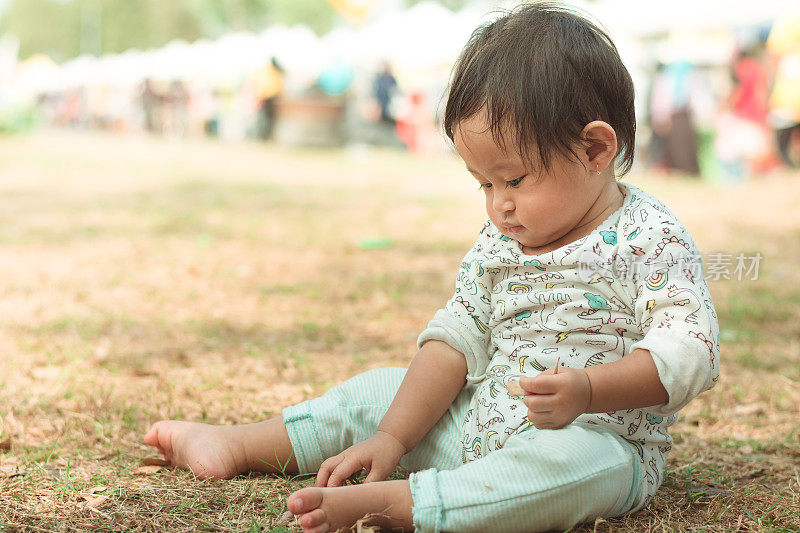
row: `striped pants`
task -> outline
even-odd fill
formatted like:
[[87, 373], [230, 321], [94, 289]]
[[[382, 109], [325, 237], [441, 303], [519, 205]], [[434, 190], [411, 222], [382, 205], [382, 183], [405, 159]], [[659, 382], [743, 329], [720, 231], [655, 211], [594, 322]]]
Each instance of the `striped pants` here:
[[[621, 515], [635, 508], [640, 486], [638, 455], [620, 437], [607, 429], [587, 424], [574, 423], [560, 430], [541, 430], [531, 427], [508, 439], [504, 447], [469, 463], [462, 463], [460, 429], [475, 387], [469, 386], [463, 389], [449, 409], [416, 447], [401, 459], [400, 466], [413, 472], [409, 479], [413, 501], [413, 519], [416, 530], [424, 532], [465, 531], [527, 532], [567, 529], [580, 522]], [[365, 372], [333, 388], [320, 397], [285, 409], [283, 417], [301, 473], [315, 473], [324, 460], [371, 436], [388, 408], [405, 374], [403, 368], [383, 368]]]

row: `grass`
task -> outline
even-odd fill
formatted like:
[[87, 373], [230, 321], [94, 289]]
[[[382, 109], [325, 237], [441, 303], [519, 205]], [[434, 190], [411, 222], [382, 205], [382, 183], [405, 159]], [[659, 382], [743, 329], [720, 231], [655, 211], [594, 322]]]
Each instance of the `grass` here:
[[[313, 478], [251, 475], [228, 481], [199, 481], [184, 471], [139, 472], [139, 460], [153, 454], [140, 441], [149, 424], [163, 417], [216, 423], [248, 423], [276, 415], [285, 406], [319, 395], [332, 385], [369, 368], [408, 365], [417, 335], [450, 293], [456, 268], [483, 220], [482, 199], [460, 164], [450, 157], [412, 157], [394, 152], [297, 151], [264, 146], [42, 132], [0, 141], [0, 317], [0, 354], [0, 531], [298, 531], [285, 514], [285, 497]], [[688, 405], [674, 431], [675, 442], [664, 485], [650, 506], [636, 515], [577, 527], [572, 531], [800, 531], [800, 290], [800, 212], [794, 205], [800, 192], [800, 175], [776, 175], [733, 188], [633, 174], [628, 180], [661, 197], [691, 229], [702, 251], [765, 256], [757, 280], [710, 281], [722, 329], [723, 376], [718, 386]], [[361, 243], [376, 239], [390, 242], [388, 249], [368, 250]]]

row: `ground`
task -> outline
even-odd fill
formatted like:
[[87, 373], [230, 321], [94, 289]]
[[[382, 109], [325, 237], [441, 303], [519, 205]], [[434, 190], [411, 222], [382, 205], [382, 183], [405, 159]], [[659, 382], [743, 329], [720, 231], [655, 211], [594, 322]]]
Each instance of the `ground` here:
[[[165, 140], [62, 132], [0, 138], [0, 384], [0, 531], [298, 531], [285, 512], [285, 496], [313, 479], [251, 475], [228, 481], [206, 481], [141, 460], [154, 454], [141, 443], [143, 433], [156, 419], [175, 418], [214, 423], [246, 423], [277, 415], [284, 406], [315, 396], [350, 376], [370, 368], [407, 365], [415, 352], [415, 337], [451, 293], [455, 270], [483, 221], [481, 194], [458, 160], [448, 155], [411, 157], [403, 153], [377, 150], [297, 151], [253, 144]], [[637, 515], [577, 527], [574, 531], [800, 531], [800, 249], [800, 173], [778, 173], [735, 186], [633, 173], [625, 179], [660, 197], [693, 231], [712, 277], [709, 282], [721, 321], [723, 371], [719, 386], [690, 403], [674, 430], [676, 445], [670, 457], [666, 482], [651, 505]], [[736, 270], [740, 252], [748, 269], [759, 252], [758, 272]]]

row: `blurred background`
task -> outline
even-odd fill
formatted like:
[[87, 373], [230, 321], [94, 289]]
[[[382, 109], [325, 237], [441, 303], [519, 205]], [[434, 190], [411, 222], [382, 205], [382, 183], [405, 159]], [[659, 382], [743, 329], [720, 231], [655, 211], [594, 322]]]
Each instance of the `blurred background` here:
[[[473, 29], [498, 9], [519, 3], [477, 0], [0, 0], [0, 132], [16, 133], [41, 127], [182, 138], [208, 137], [228, 141], [259, 140], [280, 145], [350, 147], [389, 146], [415, 153], [448, 150], [439, 129], [443, 93], [453, 61]], [[728, 1], [720, 0], [657, 2], [626, 0], [570, 2], [590, 13], [609, 29], [636, 83], [639, 126], [637, 164], [655, 172], [678, 173], [715, 181], [736, 182], [798, 164], [800, 137], [800, 9], [793, 0]]]

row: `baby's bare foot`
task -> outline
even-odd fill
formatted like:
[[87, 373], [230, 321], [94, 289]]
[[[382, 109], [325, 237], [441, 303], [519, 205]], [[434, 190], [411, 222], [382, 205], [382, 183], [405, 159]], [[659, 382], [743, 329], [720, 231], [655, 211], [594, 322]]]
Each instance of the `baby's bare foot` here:
[[408, 482], [404, 480], [394, 480], [339, 487], [323, 488], [312, 487], [302, 489], [290, 495], [287, 501], [288, 510], [298, 517], [298, 522], [303, 528], [304, 533], [320, 533], [337, 530], [342, 527], [350, 527], [365, 516], [374, 514], [369, 524], [392, 530], [413, 529], [412, 510], [412, 501]]
[[174, 466], [190, 470], [199, 478], [230, 478], [247, 470], [247, 460], [242, 447], [236, 440], [229, 427], [178, 421], [161, 421], [154, 424], [143, 438], [147, 445], [155, 447]]

